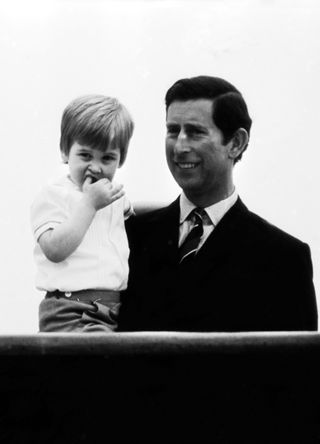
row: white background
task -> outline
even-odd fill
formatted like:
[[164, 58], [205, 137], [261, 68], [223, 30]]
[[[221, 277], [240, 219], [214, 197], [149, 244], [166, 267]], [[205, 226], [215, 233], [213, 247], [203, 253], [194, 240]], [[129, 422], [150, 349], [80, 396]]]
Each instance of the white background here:
[[203, 74], [224, 77], [240, 89], [246, 99], [253, 121], [250, 145], [242, 160], [235, 168], [235, 180], [240, 196], [249, 208], [285, 230], [309, 243], [312, 251], [316, 291], [320, 296], [319, 175], [320, 145], [318, 140], [320, 95], [320, 8], [318, 0], [152, 1], [47, 1], [0, 2], [0, 127], [1, 155], [0, 170], [1, 208], [0, 255], [1, 265], [0, 288], [0, 333], [33, 333], [37, 331], [37, 310], [42, 294], [34, 288], [33, 242], [29, 220], [30, 203], [40, 186], [62, 169], [58, 145], [61, 113], [70, 100], [81, 94], [96, 93], [117, 96], [132, 113], [136, 126], [126, 163], [118, 172], [117, 181], [124, 183], [129, 198], [134, 201], [143, 200], [172, 201], [180, 192], [167, 170], [164, 152], [165, 119], [164, 96], [168, 88], [179, 78]]

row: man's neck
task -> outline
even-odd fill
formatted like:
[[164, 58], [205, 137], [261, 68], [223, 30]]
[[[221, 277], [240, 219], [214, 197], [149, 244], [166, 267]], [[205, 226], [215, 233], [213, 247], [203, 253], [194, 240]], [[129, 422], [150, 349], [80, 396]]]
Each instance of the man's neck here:
[[205, 208], [215, 204], [227, 198], [234, 192], [235, 188], [233, 184], [229, 184], [231, 185], [227, 188], [216, 193], [209, 194], [198, 193], [194, 192], [190, 192], [190, 190], [184, 190], [184, 192], [186, 196], [194, 205], [198, 207]]

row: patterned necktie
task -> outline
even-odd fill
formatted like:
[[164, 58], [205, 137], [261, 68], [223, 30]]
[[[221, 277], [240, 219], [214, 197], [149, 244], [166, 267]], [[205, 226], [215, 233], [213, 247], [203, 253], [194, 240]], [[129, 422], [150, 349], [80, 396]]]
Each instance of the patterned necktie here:
[[185, 240], [179, 249], [179, 259], [180, 257], [179, 264], [186, 258], [195, 256], [201, 237], [203, 234], [203, 209], [199, 208], [195, 208], [190, 214], [188, 218], [193, 217], [194, 223], [193, 227], [187, 236]]

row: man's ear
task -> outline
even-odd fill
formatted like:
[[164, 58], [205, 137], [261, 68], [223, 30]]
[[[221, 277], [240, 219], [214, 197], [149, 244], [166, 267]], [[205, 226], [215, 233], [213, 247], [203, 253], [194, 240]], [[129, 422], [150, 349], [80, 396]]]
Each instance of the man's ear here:
[[247, 147], [249, 140], [249, 136], [247, 132], [244, 128], [239, 128], [234, 134], [231, 140], [231, 145], [229, 149], [229, 158], [233, 159], [235, 161]]
[[68, 162], [68, 155], [66, 153], [62, 152], [61, 153], [61, 157], [64, 164], [67, 164]]

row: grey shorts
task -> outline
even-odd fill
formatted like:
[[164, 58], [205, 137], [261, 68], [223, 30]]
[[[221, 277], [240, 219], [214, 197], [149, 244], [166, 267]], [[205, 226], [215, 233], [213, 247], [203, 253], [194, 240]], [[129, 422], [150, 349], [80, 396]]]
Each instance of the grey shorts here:
[[120, 304], [120, 293], [115, 291], [101, 290], [82, 290], [77, 292], [65, 293], [59, 291], [51, 292], [47, 292], [45, 297], [41, 302], [39, 308], [39, 332], [93, 332], [95, 333], [104, 332], [111, 333], [117, 328], [117, 320]]

